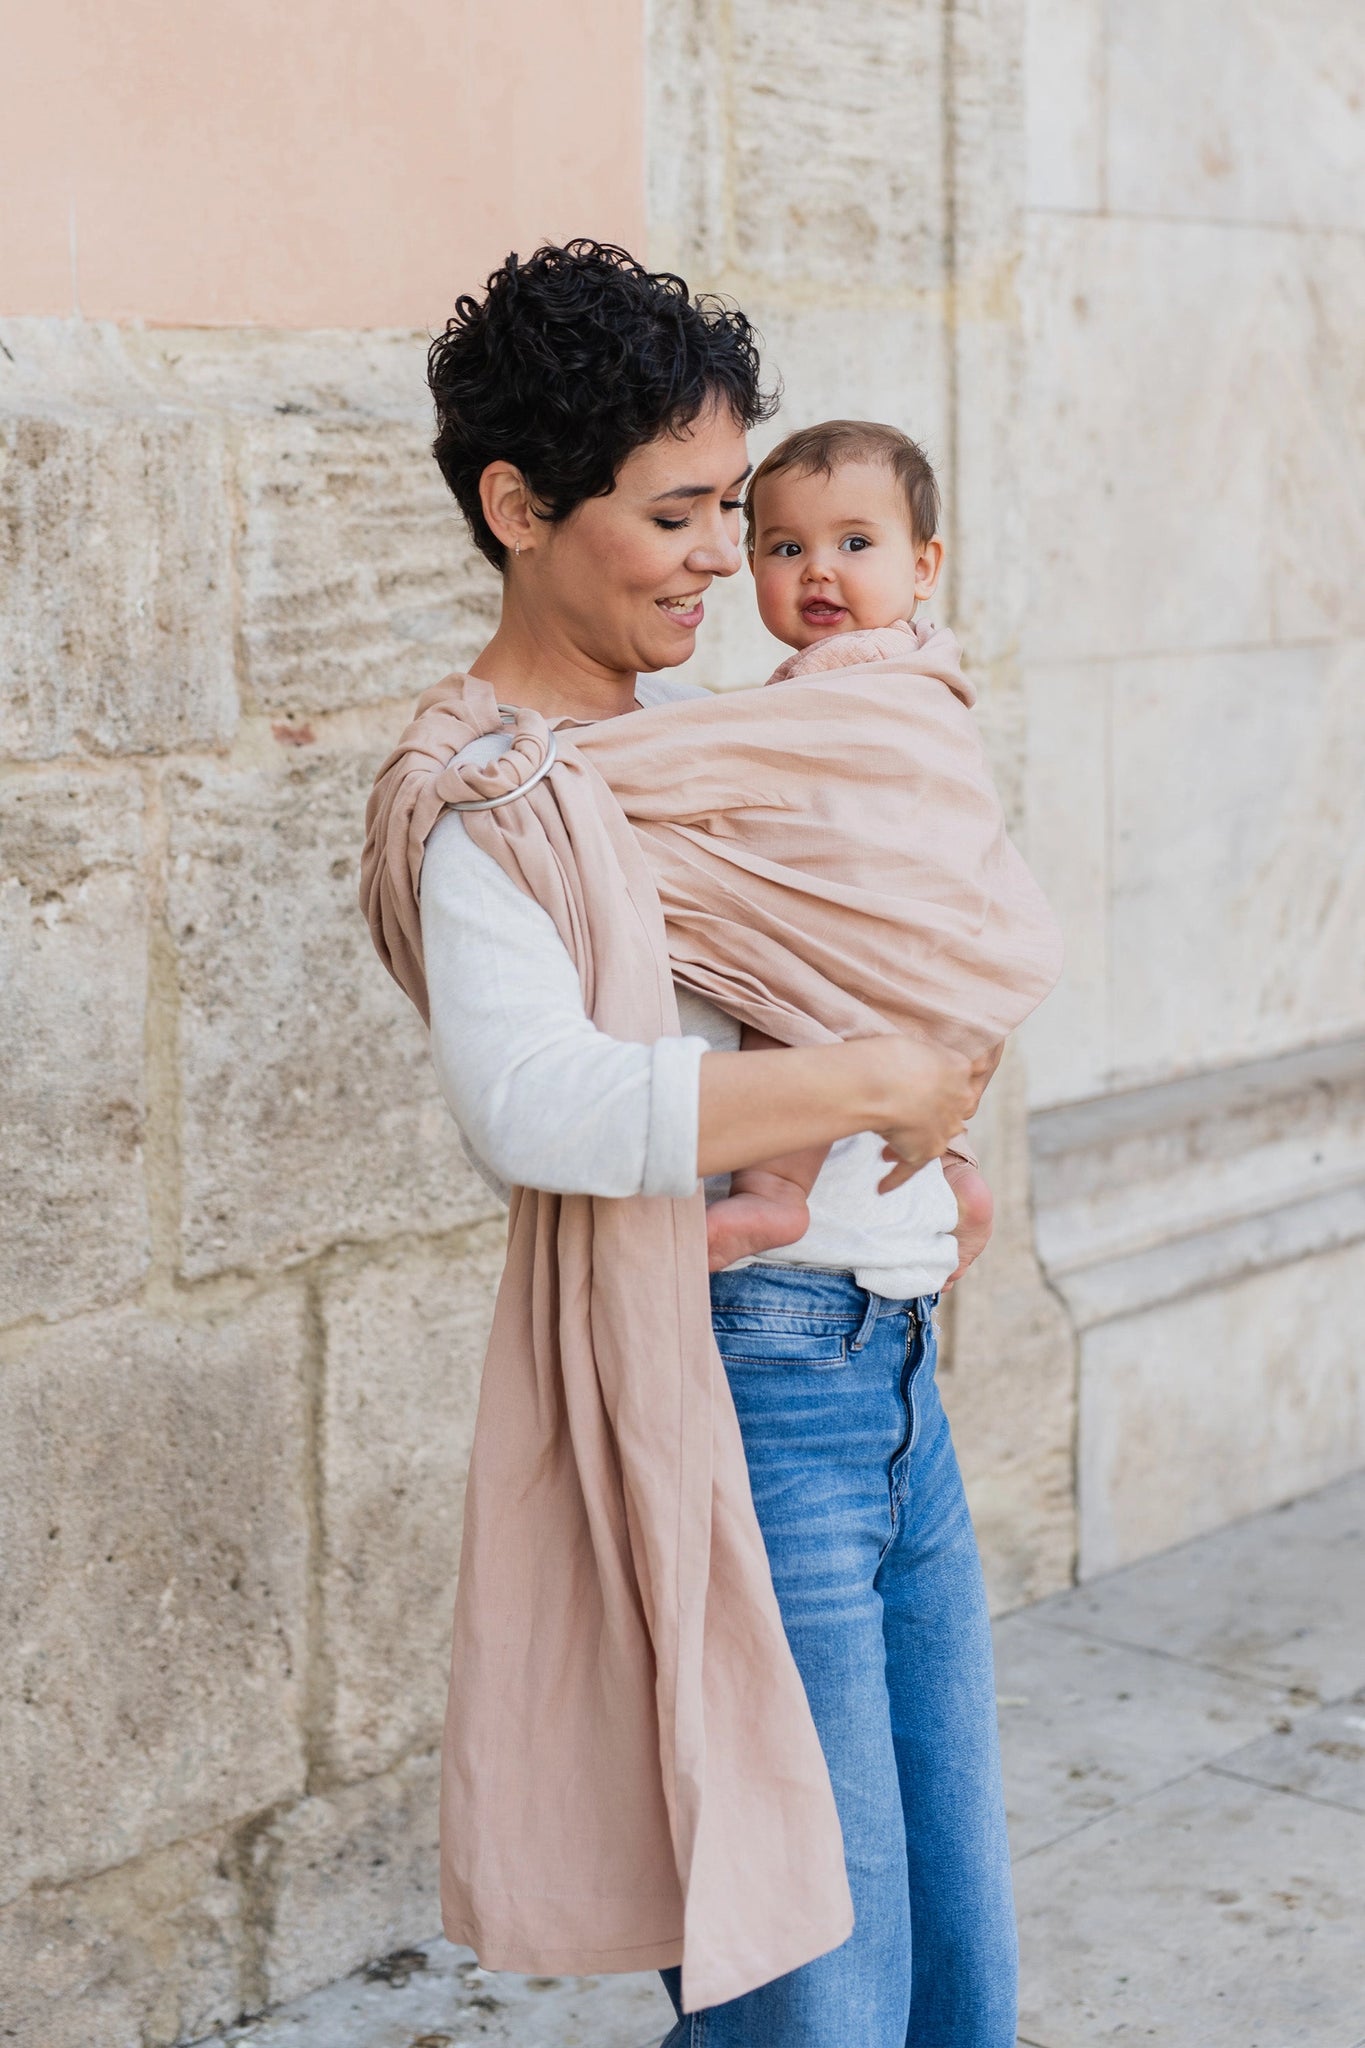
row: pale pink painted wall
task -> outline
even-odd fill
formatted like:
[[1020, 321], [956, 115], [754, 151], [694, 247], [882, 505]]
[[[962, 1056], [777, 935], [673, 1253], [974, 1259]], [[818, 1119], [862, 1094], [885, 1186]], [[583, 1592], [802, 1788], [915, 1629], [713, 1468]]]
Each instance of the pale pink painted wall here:
[[643, 244], [643, 0], [0, 0], [0, 313], [71, 314], [165, 324], [428, 326], [443, 321], [454, 292], [479, 281], [508, 248], [579, 233]]

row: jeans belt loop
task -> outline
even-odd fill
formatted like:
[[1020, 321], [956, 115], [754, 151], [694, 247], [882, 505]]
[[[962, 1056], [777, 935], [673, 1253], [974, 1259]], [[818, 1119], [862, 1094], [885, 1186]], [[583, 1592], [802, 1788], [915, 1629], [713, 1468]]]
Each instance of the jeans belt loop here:
[[871, 1335], [880, 1311], [880, 1297], [869, 1290], [867, 1294], [867, 1305], [857, 1331], [849, 1347], [851, 1351], [859, 1351], [865, 1344]]

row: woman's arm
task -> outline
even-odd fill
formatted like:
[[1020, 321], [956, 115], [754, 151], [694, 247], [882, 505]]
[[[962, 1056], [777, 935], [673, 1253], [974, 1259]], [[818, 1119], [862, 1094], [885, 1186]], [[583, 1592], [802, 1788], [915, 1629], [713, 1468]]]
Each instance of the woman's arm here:
[[428, 839], [421, 884], [422, 935], [430, 1002], [432, 1053], [443, 1096], [475, 1156], [503, 1185], [619, 1197], [642, 1193], [681, 1196], [691, 1192], [696, 1180], [698, 1069], [707, 1044], [701, 1038], [667, 1038], [652, 1046], [617, 1040], [596, 1028], [585, 1014], [577, 973], [551, 918], [470, 840], [457, 814], [440, 820]]
[[649, 1047], [611, 1038], [586, 1017], [576, 971], [551, 920], [467, 835], [457, 815], [449, 814], [430, 834], [422, 871], [421, 915], [436, 1070], [448, 1105], [478, 1156], [507, 1184], [610, 1196], [690, 1194], [697, 1179], [869, 1129], [882, 1131], [902, 1159], [917, 1167], [937, 1156], [974, 1106], [978, 1090], [965, 1061], [895, 1037], [814, 1048], [712, 1053], [701, 1038], [664, 1038]]
[[939, 1156], [975, 1109], [983, 1083], [966, 1059], [901, 1037], [877, 1037], [806, 1049], [707, 1053], [701, 1064], [698, 1166], [703, 1175], [755, 1165], [866, 1130], [881, 1131], [900, 1163], [884, 1184], [896, 1184]]

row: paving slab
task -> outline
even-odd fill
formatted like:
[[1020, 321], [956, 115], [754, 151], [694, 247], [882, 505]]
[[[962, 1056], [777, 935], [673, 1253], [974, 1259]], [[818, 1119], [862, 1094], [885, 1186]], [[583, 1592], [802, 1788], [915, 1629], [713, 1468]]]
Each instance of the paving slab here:
[[[1365, 1696], [1309, 1716], [1223, 1758], [1218, 1768], [1232, 1775], [1365, 1813], [1365, 1700]], [[1362, 1951], [1365, 1955], [1365, 1927], [1361, 1930]]]
[[995, 1633], [997, 1688], [1011, 1846], [1017, 1859], [1205, 1764], [1243, 1749], [1308, 1712], [1286, 1689], [1181, 1662], [1145, 1649], [1095, 1640], [1039, 1621], [1026, 1609], [997, 1623]]
[[1356, 1475], [1297, 1502], [1204, 1536], [1041, 1603], [1030, 1612], [1050, 1624], [1141, 1647], [1296, 1690], [1312, 1704], [1339, 1699], [1365, 1686], [1365, 1475]]
[[261, 2020], [215, 2034], [196, 2048], [220, 2048], [227, 2042], [245, 2048], [467, 2048], [620, 2048], [655, 2048], [673, 2023], [672, 2008], [656, 1975], [594, 1978], [523, 1977], [481, 1971], [470, 1951], [438, 1939], [394, 1954]]
[[1145, 2048], [1355, 2048], [1365, 2016], [1365, 1816], [1204, 1769], [1023, 1860], [1016, 1870], [1021, 1942], [1021, 2038], [1036, 2048], [1087, 2048], [1141, 2042]]

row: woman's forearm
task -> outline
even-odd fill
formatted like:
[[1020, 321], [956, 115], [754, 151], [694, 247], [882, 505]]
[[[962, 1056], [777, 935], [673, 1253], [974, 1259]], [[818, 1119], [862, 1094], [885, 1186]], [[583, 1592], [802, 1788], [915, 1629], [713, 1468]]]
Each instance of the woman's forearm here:
[[700, 1062], [698, 1175], [733, 1171], [867, 1130], [882, 1131], [906, 1160], [918, 1166], [937, 1156], [971, 1113], [978, 1091], [967, 1061], [902, 1038], [863, 1039], [815, 1048], [705, 1053]]

